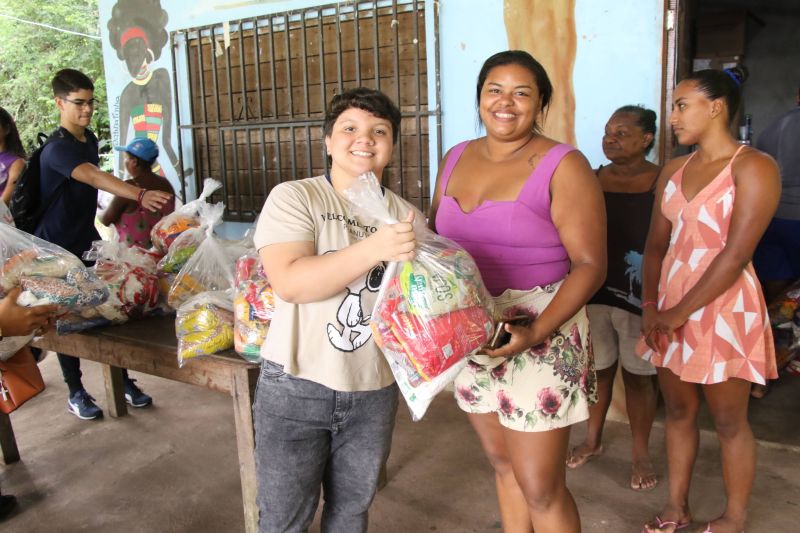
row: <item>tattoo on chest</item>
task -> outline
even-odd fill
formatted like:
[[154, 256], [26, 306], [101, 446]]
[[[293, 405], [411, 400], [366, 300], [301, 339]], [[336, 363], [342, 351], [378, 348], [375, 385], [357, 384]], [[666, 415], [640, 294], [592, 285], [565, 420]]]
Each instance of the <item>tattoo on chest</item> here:
[[534, 153], [528, 158], [527, 162], [529, 166], [532, 169], [536, 167], [540, 161], [542, 157], [540, 153]]

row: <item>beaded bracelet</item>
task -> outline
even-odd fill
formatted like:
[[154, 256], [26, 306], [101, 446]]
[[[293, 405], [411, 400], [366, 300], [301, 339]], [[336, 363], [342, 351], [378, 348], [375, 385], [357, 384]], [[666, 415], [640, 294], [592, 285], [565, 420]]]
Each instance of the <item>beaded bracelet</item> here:
[[143, 188], [141, 188], [137, 198], [137, 203], [139, 207], [143, 207], [142, 203], [147, 190]]
[[641, 307], [642, 308], [643, 308], [650, 305], [655, 306], [657, 305], [657, 302], [658, 301], [650, 299], [652, 300], [646, 300], [642, 302]]

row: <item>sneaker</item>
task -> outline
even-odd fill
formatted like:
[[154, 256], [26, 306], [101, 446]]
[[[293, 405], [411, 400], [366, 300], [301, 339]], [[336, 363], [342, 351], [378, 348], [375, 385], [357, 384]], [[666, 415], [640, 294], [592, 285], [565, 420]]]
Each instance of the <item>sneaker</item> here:
[[148, 406], [152, 404], [152, 398], [135, 385], [136, 380], [132, 379], [127, 379], [124, 384], [126, 402], [133, 407], [140, 408]]
[[11, 495], [0, 495], [0, 520], [2, 520], [8, 516], [13, 510], [16, 507], [17, 503], [15, 496]]
[[95, 399], [84, 390], [80, 390], [71, 396], [68, 401], [68, 411], [70, 412], [79, 418], [85, 420], [95, 419], [102, 416], [103, 412], [94, 402]]

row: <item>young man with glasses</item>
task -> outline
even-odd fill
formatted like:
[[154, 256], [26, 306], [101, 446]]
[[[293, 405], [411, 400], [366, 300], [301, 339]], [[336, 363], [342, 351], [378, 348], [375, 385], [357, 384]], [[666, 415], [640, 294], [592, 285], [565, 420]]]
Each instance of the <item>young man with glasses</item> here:
[[[79, 257], [90, 248], [92, 242], [100, 238], [94, 226], [97, 207], [98, 189], [133, 200], [146, 209], [159, 210], [173, 195], [162, 191], [147, 190], [122, 181], [98, 168], [99, 158], [97, 137], [88, 128], [97, 103], [94, 97], [94, 85], [86, 75], [74, 69], [64, 69], [55, 74], [52, 85], [55, 101], [60, 113], [60, 126], [41, 154], [41, 202], [48, 207], [34, 233], [38, 237], [58, 245]], [[57, 354], [69, 390], [68, 411], [80, 418], [87, 420], [102, 417], [102, 410], [97, 406], [82, 384], [79, 358]], [[124, 371], [125, 400], [134, 407], [144, 407], [152, 403], [152, 399], [137, 387]]]

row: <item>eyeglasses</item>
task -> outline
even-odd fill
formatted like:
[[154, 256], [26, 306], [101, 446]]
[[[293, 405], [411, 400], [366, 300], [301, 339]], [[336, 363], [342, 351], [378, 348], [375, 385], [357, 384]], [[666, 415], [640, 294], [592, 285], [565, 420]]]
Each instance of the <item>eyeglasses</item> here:
[[62, 97], [62, 100], [66, 101], [75, 105], [81, 108], [86, 107], [93, 108], [99, 105], [99, 101], [97, 99], [93, 98], [87, 101], [82, 99], [74, 100], [68, 98]]

